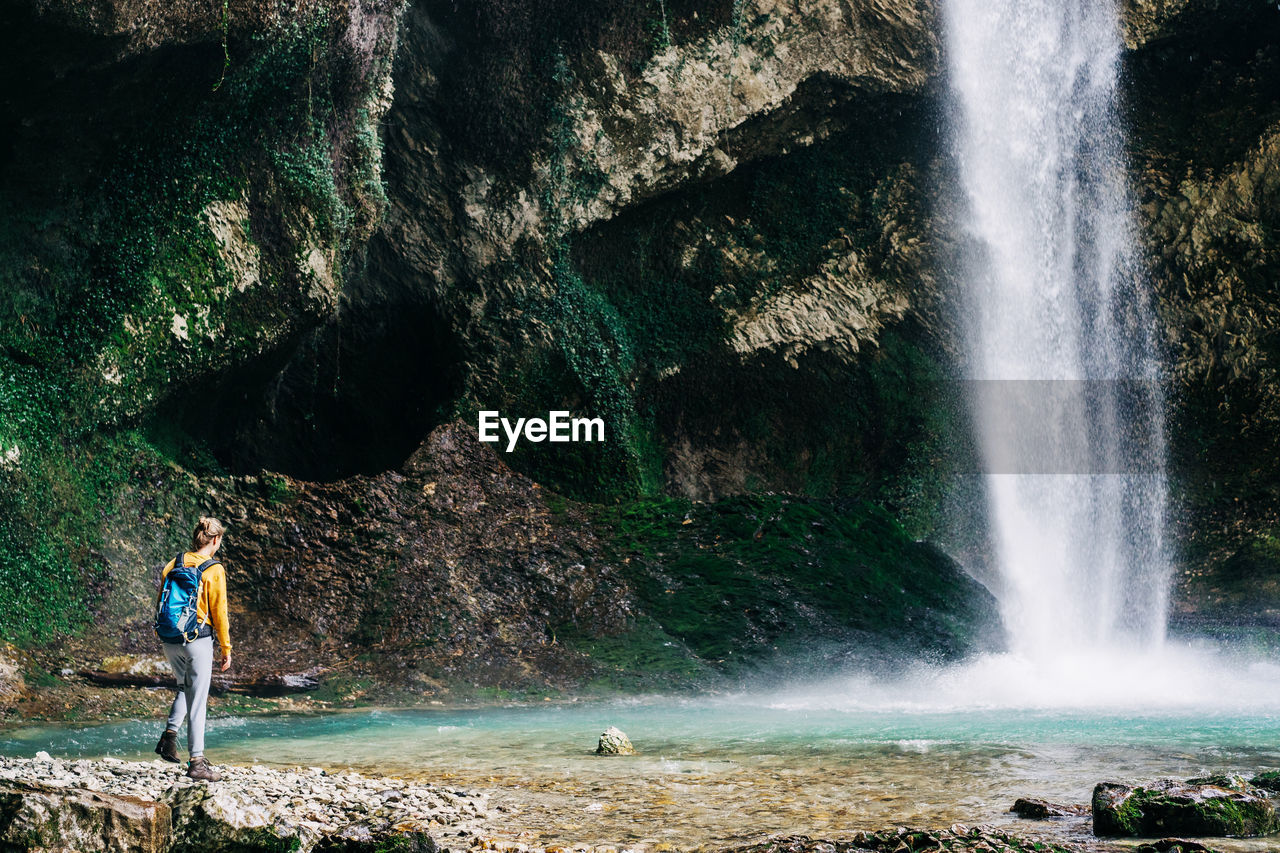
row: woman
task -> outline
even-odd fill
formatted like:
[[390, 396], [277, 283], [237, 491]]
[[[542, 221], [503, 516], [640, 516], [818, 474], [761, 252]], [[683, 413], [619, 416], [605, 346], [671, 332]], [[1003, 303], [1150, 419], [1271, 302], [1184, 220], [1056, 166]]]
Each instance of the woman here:
[[161, 598], [164, 593], [166, 581], [179, 558], [186, 567], [206, 566], [200, 576], [196, 608], [197, 629], [192, 632], [195, 636], [183, 643], [163, 642], [162, 648], [177, 680], [177, 693], [172, 704], [167, 726], [155, 750], [164, 760], [179, 763], [178, 730], [185, 717], [188, 723], [188, 743], [190, 759], [186, 775], [197, 780], [218, 781], [222, 776], [204, 757], [204, 733], [207, 699], [211, 681], [213, 660], [213, 637], [216, 633], [221, 653], [221, 671], [227, 671], [231, 664], [231, 648], [227, 614], [225, 569], [220, 563], [211, 561], [221, 544], [225, 528], [218, 520], [202, 516], [196, 526], [192, 538], [192, 549], [166, 565], [161, 576]]

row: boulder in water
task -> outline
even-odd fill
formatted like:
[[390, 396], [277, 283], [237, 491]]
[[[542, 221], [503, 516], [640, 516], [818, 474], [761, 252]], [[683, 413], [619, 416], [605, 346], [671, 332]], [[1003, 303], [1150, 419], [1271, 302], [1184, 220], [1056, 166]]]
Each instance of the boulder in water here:
[[38, 849], [47, 853], [68, 853], [85, 850], [136, 851], [140, 853], [162, 853], [169, 850], [171, 842], [171, 811], [167, 805], [130, 796], [121, 796], [87, 790], [20, 782], [0, 782], [0, 848], [21, 850]]
[[637, 752], [626, 734], [616, 727], [610, 725], [600, 736], [596, 751], [597, 755], [632, 755]]
[[1058, 817], [1083, 816], [1090, 814], [1090, 808], [1084, 805], [1060, 804], [1036, 798], [1018, 798], [1010, 810], [1021, 817], [1031, 819], [1046, 819]]
[[1280, 831], [1280, 817], [1266, 792], [1249, 786], [1236, 776], [1214, 779], [1224, 784], [1210, 784], [1199, 781], [1159, 780], [1146, 787], [1136, 787], [1110, 782], [1099, 783], [1095, 788], [1092, 800], [1093, 830], [1096, 836], [1125, 837], [1161, 837], [1170, 835], [1254, 837]]

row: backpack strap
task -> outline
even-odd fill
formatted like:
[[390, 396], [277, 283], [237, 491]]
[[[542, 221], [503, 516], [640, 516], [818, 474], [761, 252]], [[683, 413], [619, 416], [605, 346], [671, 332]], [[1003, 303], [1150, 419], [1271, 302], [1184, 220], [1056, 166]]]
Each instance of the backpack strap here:
[[[206, 560], [194, 568], [197, 580], [196, 584], [197, 588], [196, 600], [199, 601], [199, 591], [202, 580], [203, 574], [211, 566], [219, 564], [219, 561], [211, 558]], [[198, 622], [197, 638], [212, 635], [201, 633], [205, 630], [210, 628], [212, 617], [211, 613], [205, 615], [211, 622]]]
[[161, 589], [172, 580], [174, 572], [184, 566], [184, 561], [185, 553], [179, 553], [174, 559], [168, 573], [162, 578]]

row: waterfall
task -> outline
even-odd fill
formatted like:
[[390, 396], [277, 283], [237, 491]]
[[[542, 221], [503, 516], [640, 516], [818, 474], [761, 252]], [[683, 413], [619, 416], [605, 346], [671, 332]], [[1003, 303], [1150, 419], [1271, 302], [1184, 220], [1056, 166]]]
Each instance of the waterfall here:
[[1153, 320], [1136, 251], [1117, 106], [1117, 81], [1121, 46], [1115, 0], [943, 0], [954, 153], [958, 171], [962, 293], [960, 307], [966, 393], [983, 472], [993, 555], [1002, 585], [997, 589], [1014, 652], [1032, 659], [1123, 644], [1149, 649], [1163, 642], [1168, 592], [1168, 561], [1163, 537], [1167, 501], [1161, 392]]

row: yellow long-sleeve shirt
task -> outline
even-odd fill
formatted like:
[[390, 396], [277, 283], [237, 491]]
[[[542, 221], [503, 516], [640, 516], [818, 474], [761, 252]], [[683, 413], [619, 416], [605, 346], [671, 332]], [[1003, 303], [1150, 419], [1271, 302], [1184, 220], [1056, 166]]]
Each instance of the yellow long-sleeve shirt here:
[[[226, 577], [225, 570], [221, 563], [214, 563], [203, 572], [197, 600], [197, 620], [199, 624], [211, 624], [221, 649], [225, 652], [230, 650], [229, 625], [227, 610]], [[198, 566], [207, 559], [196, 552], [186, 552], [183, 556], [184, 565], [188, 567]], [[166, 564], [161, 577], [161, 584], [175, 565], [173, 559]]]

